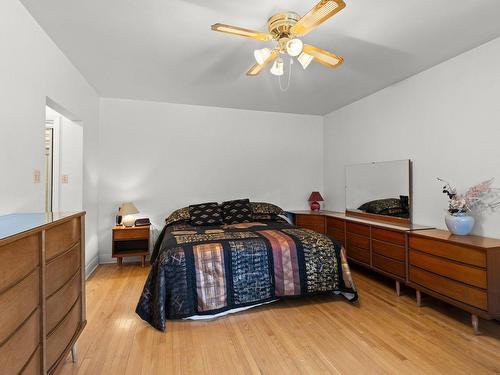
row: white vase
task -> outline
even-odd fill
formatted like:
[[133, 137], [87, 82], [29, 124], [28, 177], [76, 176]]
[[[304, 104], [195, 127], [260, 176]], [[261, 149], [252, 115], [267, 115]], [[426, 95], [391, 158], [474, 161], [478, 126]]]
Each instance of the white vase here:
[[475, 220], [473, 216], [470, 216], [464, 213], [460, 213], [458, 214], [447, 214], [445, 218], [445, 222], [450, 232], [456, 235], [466, 235], [470, 234], [475, 224]]

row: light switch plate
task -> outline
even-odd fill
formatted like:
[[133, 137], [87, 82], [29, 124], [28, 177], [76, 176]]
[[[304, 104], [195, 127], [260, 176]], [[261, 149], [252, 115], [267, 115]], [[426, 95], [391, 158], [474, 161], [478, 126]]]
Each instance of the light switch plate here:
[[33, 173], [33, 180], [34, 184], [36, 184], [40, 183], [41, 179], [41, 174], [40, 170], [36, 169], [35, 169]]

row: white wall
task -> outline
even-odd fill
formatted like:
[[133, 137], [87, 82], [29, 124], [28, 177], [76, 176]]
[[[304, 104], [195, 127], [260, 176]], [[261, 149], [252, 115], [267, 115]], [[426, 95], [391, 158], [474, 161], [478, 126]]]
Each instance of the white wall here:
[[[492, 177], [496, 177], [496, 186], [500, 186], [500, 38], [486, 44], [325, 116], [324, 140], [325, 156], [325, 194], [329, 209], [344, 210], [344, 165], [356, 163], [411, 158], [413, 162], [414, 218], [415, 223], [444, 227], [444, 217], [447, 201], [441, 190], [442, 185], [435, 180], [438, 176], [455, 182], [460, 189]], [[475, 233], [500, 238], [500, 213], [483, 216], [475, 229]]]
[[111, 245], [111, 228], [118, 205], [124, 201], [133, 201], [141, 212], [138, 216], [150, 217], [156, 225], [162, 225], [165, 217], [173, 210], [191, 204], [240, 198], [272, 202], [286, 209], [302, 209], [307, 207], [307, 199], [311, 191], [323, 189], [323, 148], [322, 144], [323, 124], [322, 117], [239, 110], [197, 106], [110, 99], [102, 99], [100, 114], [101, 127], [100, 144], [101, 172], [99, 186], [99, 234], [102, 260], [109, 260]]
[[43, 150], [43, 138], [45, 123], [45, 108], [47, 97], [67, 111], [75, 117], [71, 120], [81, 120], [84, 128], [84, 208], [87, 212], [86, 259], [88, 265], [97, 259], [97, 220], [98, 144], [98, 98], [94, 90], [43, 31], [18, 0], [1, 0], [0, 5], [0, 123], [1, 130], [0, 143], [0, 166], [2, 173], [0, 183], [0, 215], [15, 212], [44, 211], [44, 190], [43, 183], [33, 184], [33, 172], [37, 169], [43, 172], [44, 163]]

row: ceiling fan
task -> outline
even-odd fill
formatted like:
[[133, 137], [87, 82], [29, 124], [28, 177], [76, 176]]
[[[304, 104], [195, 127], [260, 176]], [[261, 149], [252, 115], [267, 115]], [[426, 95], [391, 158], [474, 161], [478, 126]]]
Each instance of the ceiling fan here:
[[313, 60], [330, 68], [336, 67], [343, 63], [343, 58], [332, 53], [302, 42], [299, 38], [309, 33], [344, 8], [347, 4], [342, 0], [321, 0], [305, 15], [301, 18], [296, 12], [284, 12], [273, 15], [268, 20], [268, 32], [262, 32], [238, 27], [219, 23], [212, 25], [212, 30], [245, 37], [262, 41], [276, 41], [276, 47], [272, 49], [266, 48], [255, 50], [254, 55], [257, 63], [250, 68], [247, 73], [248, 76], [256, 76], [267, 66], [274, 62], [270, 72], [275, 75], [280, 76], [284, 74], [284, 63], [280, 55], [288, 54], [291, 58], [290, 63], [296, 58], [305, 70]]

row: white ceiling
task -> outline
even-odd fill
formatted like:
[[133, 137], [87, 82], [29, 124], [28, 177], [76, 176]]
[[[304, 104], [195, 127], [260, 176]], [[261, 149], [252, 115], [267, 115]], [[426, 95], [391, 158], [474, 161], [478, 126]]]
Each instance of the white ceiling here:
[[103, 97], [123, 98], [309, 114], [325, 114], [479, 45], [500, 36], [500, 0], [346, 0], [347, 7], [320, 27], [303, 38], [306, 42], [342, 55], [345, 59], [344, 65], [333, 70], [312, 63], [306, 72], [295, 63], [290, 90], [284, 93], [280, 91], [277, 80], [267, 70], [258, 77], [246, 78], [245, 73], [253, 63], [253, 50], [271, 44], [210, 31], [210, 24], [220, 22], [265, 31], [267, 18], [278, 11], [291, 10], [304, 15], [317, 0], [109, 0], [21, 0], [38, 22], [74, 64]]

